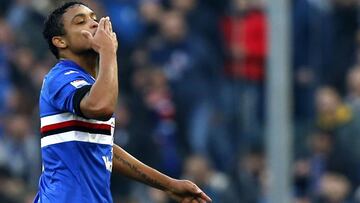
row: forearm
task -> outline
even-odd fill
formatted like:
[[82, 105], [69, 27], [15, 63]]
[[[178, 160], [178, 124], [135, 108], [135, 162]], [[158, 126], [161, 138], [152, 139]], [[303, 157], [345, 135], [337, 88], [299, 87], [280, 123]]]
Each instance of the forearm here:
[[113, 105], [115, 105], [117, 100], [118, 94], [118, 69], [117, 65], [116, 52], [109, 54], [106, 52], [102, 52], [98, 55], [100, 55], [99, 60], [99, 68], [98, 75], [96, 81], [94, 85], [94, 92], [96, 95], [96, 99], [101, 98], [101, 100], [106, 100], [108, 104]]
[[100, 55], [99, 60], [99, 69], [98, 74], [96, 80], [89, 94], [89, 97], [93, 97], [95, 101], [100, 99], [99, 98], [105, 103], [115, 105], [118, 94], [118, 71], [116, 57], [116, 53], [112, 53], [108, 54], [107, 52], [102, 52], [98, 55]]
[[170, 186], [173, 179], [146, 165], [139, 161], [117, 145], [113, 145], [113, 164], [114, 170], [130, 178], [146, 184], [161, 190], [169, 190]]
[[116, 105], [118, 96], [118, 70], [116, 58], [116, 52], [100, 52], [99, 67], [98, 75], [95, 82], [89, 92], [84, 98], [82, 102], [82, 108], [84, 115], [90, 118], [95, 118], [108, 117], [112, 115]]

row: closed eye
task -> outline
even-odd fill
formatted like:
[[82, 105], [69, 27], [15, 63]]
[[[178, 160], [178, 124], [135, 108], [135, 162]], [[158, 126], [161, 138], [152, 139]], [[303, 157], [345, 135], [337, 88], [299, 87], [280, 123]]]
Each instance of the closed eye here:
[[84, 24], [89, 20], [93, 20], [97, 22], [98, 22], [97, 18], [95, 14], [96, 13], [91, 13], [90, 16], [87, 15], [83, 13], [78, 13], [80, 14], [75, 15], [73, 18], [72, 22], [75, 24], [79, 25]]
[[83, 17], [76, 17], [73, 22], [76, 24], [83, 24], [85, 22], [85, 18]]

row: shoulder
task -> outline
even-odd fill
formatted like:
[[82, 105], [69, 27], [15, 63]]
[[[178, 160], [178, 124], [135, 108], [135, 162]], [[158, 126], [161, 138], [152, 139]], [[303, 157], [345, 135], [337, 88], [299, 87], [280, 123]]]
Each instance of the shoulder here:
[[50, 89], [65, 85], [70, 83], [74, 85], [75, 86], [82, 81], [82, 83], [86, 83], [87, 75], [82, 71], [81, 71], [74, 67], [70, 66], [65, 66], [60, 64], [56, 64], [49, 72], [45, 77], [44, 80], [43, 88], [50, 88]]
[[47, 75], [46, 78], [49, 82], [52, 81], [62, 81], [66, 80], [71, 79], [80, 75], [86, 75], [74, 67], [69, 66], [65, 66], [57, 64], [57, 65], [54, 66]]

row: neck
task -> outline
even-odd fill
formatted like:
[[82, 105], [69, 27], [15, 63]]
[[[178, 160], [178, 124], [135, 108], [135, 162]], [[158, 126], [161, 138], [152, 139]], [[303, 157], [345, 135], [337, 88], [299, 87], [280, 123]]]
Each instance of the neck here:
[[65, 56], [60, 58], [62, 59], [66, 59], [71, 60], [77, 64], [81, 67], [92, 76], [95, 78], [96, 78], [96, 74], [97, 60], [97, 55], [91, 54], [88, 54], [84, 55], [79, 55]]

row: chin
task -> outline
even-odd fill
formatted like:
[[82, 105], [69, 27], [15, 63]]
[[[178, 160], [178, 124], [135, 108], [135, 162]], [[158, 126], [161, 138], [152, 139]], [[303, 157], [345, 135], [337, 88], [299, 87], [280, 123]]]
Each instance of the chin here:
[[96, 56], [97, 58], [98, 55], [99, 54], [92, 49], [87, 49], [89, 50], [85, 50], [78, 54], [91, 56]]

